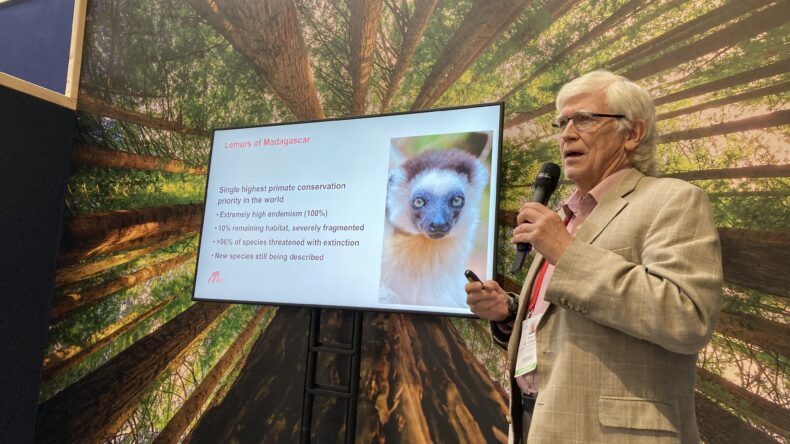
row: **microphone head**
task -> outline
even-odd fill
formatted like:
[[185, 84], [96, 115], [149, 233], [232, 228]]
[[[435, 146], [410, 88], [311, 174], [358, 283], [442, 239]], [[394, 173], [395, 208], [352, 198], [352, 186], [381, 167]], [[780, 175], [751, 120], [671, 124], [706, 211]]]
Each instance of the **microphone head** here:
[[551, 162], [545, 162], [542, 166], [535, 180], [535, 188], [543, 188], [548, 195], [554, 192], [558, 184], [561, 173], [560, 167], [556, 164]]

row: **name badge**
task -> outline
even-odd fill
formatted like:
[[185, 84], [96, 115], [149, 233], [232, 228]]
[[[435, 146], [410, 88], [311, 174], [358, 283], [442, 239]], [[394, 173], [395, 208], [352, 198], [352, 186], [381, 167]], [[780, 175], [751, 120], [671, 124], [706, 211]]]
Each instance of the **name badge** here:
[[536, 331], [537, 325], [542, 315], [536, 316], [527, 318], [522, 324], [522, 331], [517, 355], [516, 364], [515, 377], [521, 376], [535, 370], [537, 366], [536, 337]]

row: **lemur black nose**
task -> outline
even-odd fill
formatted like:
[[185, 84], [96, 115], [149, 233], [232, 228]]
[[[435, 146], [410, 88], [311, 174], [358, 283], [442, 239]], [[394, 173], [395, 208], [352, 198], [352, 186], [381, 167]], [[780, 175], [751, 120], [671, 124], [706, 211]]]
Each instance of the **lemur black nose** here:
[[428, 227], [429, 232], [432, 233], [445, 233], [449, 231], [450, 229], [450, 224], [448, 223], [436, 224], [438, 223], [430, 223]]

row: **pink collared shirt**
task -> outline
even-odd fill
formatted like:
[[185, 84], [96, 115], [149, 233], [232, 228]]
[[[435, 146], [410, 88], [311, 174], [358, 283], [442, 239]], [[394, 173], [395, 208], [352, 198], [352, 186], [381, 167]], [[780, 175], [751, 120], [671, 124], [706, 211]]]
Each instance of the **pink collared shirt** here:
[[[582, 196], [578, 189], [562, 204], [566, 217], [570, 218], [566, 226], [569, 233], [574, 237], [585, 221], [606, 193], [624, 177], [630, 168], [624, 168], [605, 178], [586, 194]], [[539, 292], [532, 316], [542, 315], [546, 310], [548, 303], [545, 299], [545, 294], [554, 271], [555, 265], [549, 264], [545, 272], [540, 288], [532, 290]], [[523, 393], [533, 394], [538, 392], [537, 368], [529, 373], [516, 378], [516, 382]], [[527, 301], [520, 301], [527, 304]]]

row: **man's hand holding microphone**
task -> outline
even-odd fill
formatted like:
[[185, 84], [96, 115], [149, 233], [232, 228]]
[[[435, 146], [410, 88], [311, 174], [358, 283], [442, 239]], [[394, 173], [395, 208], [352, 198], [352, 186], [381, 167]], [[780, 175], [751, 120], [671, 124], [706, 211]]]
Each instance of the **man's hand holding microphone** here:
[[[534, 246], [551, 264], [555, 264], [574, 239], [566, 230], [565, 225], [558, 214], [546, 206], [559, 181], [560, 167], [549, 162], [543, 165], [536, 179], [532, 202], [527, 202], [522, 205], [517, 216], [517, 226], [514, 230], [511, 242], [516, 245], [516, 255], [510, 271], [514, 273], [522, 268], [525, 258]], [[482, 282], [472, 273], [474, 279], [470, 277], [468, 270], [466, 274], [470, 282], [466, 284], [467, 303], [474, 314], [483, 319], [498, 322], [513, 321], [518, 305], [513, 297], [506, 293], [495, 280]]]

